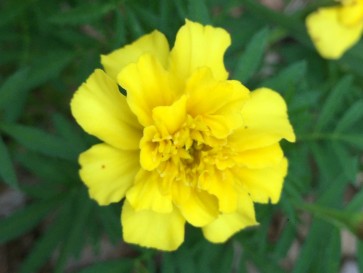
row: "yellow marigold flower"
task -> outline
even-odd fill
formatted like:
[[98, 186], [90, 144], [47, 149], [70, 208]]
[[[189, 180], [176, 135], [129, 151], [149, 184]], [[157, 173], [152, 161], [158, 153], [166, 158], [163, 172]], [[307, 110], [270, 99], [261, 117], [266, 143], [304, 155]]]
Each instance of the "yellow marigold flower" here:
[[[179, 31], [174, 46], [170, 52], [167, 40], [162, 33], [155, 31], [138, 39], [133, 43], [100, 58], [105, 70], [97, 69], [76, 92], [71, 102], [72, 114], [83, 129], [105, 142], [94, 146], [80, 155], [80, 176], [89, 189], [90, 196], [102, 206], [125, 199], [121, 216], [124, 241], [168, 251], [177, 249], [184, 239], [185, 221], [196, 227], [201, 227], [205, 237], [212, 242], [223, 242], [239, 230], [256, 224], [253, 202], [266, 203], [275, 203], [279, 200], [288, 165], [278, 142], [283, 138], [295, 142], [295, 136], [288, 119], [286, 105], [280, 94], [263, 87], [251, 92], [238, 81], [229, 80], [223, 61], [224, 52], [230, 44], [230, 36], [225, 30], [188, 21]], [[127, 91], [126, 97], [119, 91], [118, 84]]]
[[320, 55], [329, 59], [337, 59], [339, 58], [360, 39], [363, 29], [363, 0], [341, 0], [341, 5], [337, 6], [321, 8], [307, 17], [306, 22], [308, 32], [312, 40]]

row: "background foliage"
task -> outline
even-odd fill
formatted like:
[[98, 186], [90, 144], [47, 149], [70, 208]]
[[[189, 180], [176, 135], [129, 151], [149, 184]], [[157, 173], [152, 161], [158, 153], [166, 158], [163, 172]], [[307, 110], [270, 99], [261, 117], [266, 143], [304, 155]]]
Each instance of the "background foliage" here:
[[[0, 198], [12, 188], [21, 193], [25, 201], [21, 207], [3, 214], [0, 220], [0, 241], [8, 259], [0, 272], [77, 272], [81, 273], [106, 272], [249, 272], [253, 267], [259, 272], [274, 273], [339, 272], [342, 260], [340, 231], [346, 228], [362, 238], [363, 221], [361, 211], [363, 200], [362, 181], [358, 179], [362, 169], [363, 131], [363, 42], [359, 43], [338, 61], [323, 60], [316, 52], [307, 36], [304, 24], [305, 16], [320, 5], [333, 1], [281, 1], [281, 9], [274, 10], [252, 0], [162, 0], [158, 1], [146, 0], [81, 1], [77, 0], [48, 1], [44, 0], [9, 0], [0, 2]], [[225, 244], [215, 246], [203, 239], [199, 230], [188, 227], [185, 242], [177, 252], [165, 253], [122, 244], [119, 216], [120, 204], [102, 208], [88, 198], [86, 189], [78, 177], [77, 155], [96, 141], [81, 131], [70, 116], [69, 101], [75, 90], [99, 64], [99, 55], [115, 49], [156, 28], [165, 33], [171, 43], [185, 18], [224, 27], [231, 33], [233, 43], [225, 58], [231, 77], [240, 80], [252, 90], [261, 86], [271, 87], [281, 93], [288, 103], [289, 115], [298, 139], [296, 144], [282, 143], [290, 164], [281, 202], [277, 205], [257, 206], [257, 217], [261, 226], [240, 232]], [[356, 257], [361, 272], [363, 272], [363, 244], [358, 242]], [[104, 242], [110, 242], [113, 255], [104, 255]], [[22, 244], [24, 237], [31, 241], [27, 244], [10, 253], [11, 249]], [[85, 251], [93, 253], [92, 259], [84, 260]], [[297, 249], [296, 257], [291, 258], [290, 254], [293, 248]]]

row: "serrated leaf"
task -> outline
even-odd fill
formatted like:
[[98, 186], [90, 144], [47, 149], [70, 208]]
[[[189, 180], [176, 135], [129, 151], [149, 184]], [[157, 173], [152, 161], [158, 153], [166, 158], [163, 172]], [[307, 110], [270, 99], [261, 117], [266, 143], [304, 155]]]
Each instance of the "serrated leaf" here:
[[126, 42], [126, 32], [125, 19], [121, 12], [118, 10], [116, 10], [115, 13], [115, 24], [113, 30], [114, 28], [114, 35], [113, 48], [116, 48], [121, 46], [119, 45], [124, 45]]
[[0, 134], [0, 176], [3, 180], [5, 183], [14, 188], [18, 188], [18, 183], [14, 167], [11, 160], [9, 152]]
[[188, 0], [188, 18], [192, 19], [191, 20], [199, 22], [203, 24], [210, 24], [211, 22], [207, 4], [206, 4], [205, 0]]
[[133, 261], [129, 259], [123, 258], [123, 259], [116, 261], [111, 261], [101, 262], [94, 265], [88, 267], [78, 272], [79, 273], [121, 273], [126, 272], [124, 273], [132, 272], [133, 265]]
[[330, 123], [328, 122], [334, 121], [335, 115], [339, 109], [342, 104], [342, 99], [344, 95], [349, 94], [349, 90], [352, 84], [352, 76], [347, 76], [340, 80], [331, 92], [327, 99], [323, 105], [321, 110], [316, 124], [315, 131], [319, 132], [325, 127]]
[[259, 18], [259, 20], [263, 20], [268, 24], [272, 23], [280, 26], [285, 29], [289, 31], [290, 35], [294, 37], [298, 40], [303, 44], [309, 47], [312, 47], [310, 40], [306, 33], [304, 25], [295, 17], [287, 15], [281, 12], [274, 11], [266, 5], [264, 5], [258, 1], [252, 0], [243, 0], [242, 2], [249, 11]]
[[77, 153], [79, 153], [87, 148], [87, 147], [83, 138], [83, 135], [79, 129], [79, 127], [75, 127], [73, 123], [66, 119], [63, 115], [59, 114], [55, 114], [52, 118], [53, 122], [60, 136], [67, 140]]
[[286, 257], [287, 254], [293, 243], [296, 238], [296, 230], [294, 226], [288, 222], [286, 222], [284, 227], [282, 233], [279, 237], [279, 238], [274, 248], [274, 253], [276, 257], [281, 258]]
[[107, 2], [100, 4], [87, 5], [79, 6], [75, 8], [68, 11], [59, 13], [52, 16], [47, 20], [51, 23], [58, 25], [63, 25], [67, 24], [74, 25], [88, 23], [99, 18], [103, 16], [115, 8], [115, 4]]
[[[73, 53], [68, 52], [64, 51], [58, 51], [54, 50], [50, 53], [45, 54], [37, 59], [29, 66], [28, 72], [25, 79], [20, 81], [19, 83], [15, 83], [14, 79], [14, 85], [22, 85], [19, 90], [15, 90], [15, 94], [10, 97], [13, 99], [3, 106], [5, 112], [3, 121], [13, 122], [19, 118], [24, 112], [24, 108], [26, 101], [28, 93], [26, 92], [37, 87], [58, 76], [59, 74], [64, 68], [73, 58]], [[22, 94], [15, 97], [15, 95], [21, 93]]]
[[27, 85], [32, 88], [36, 87], [56, 77], [72, 59], [74, 55], [72, 52], [60, 50], [53, 50], [49, 52], [38, 58], [32, 63], [27, 81], [26, 82]]
[[103, 225], [104, 229], [108, 236], [111, 242], [115, 242], [119, 241], [122, 235], [121, 234], [121, 229], [120, 216], [115, 214], [112, 207], [108, 206], [110, 207], [97, 207], [96, 209], [99, 217]]
[[175, 261], [174, 257], [172, 253], [166, 253], [166, 252], [162, 254], [161, 272], [162, 273], [173, 273], [177, 272], [175, 268]]
[[357, 241], [357, 250], [356, 254], [358, 267], [359, 268], [359, 272], [363, 272], [363, 242], [361, 241]]
[[28, 1], [8, 1], [9, 5], [1, 12], [0, 21], [0, 27], [10, 22], [15, 19], [24, 11], [35, 2], [38, 0], [30, 0]]
[[275, 76], [273, 78], [269, 79], [261, 84], [260, 86], [267, 87], [271, 88], [282, 93], [286, 93], [292, 90], [295, 90], [299, 82], [303, 79], [306, 72], [306, 68], [307, 66], [305, 61], [301, 61], [294, 63], [284, 69]]
[[19, 273], [23, 273], [38, 272], [41, 267], [51, 256], [55, 249], [63, 240], [66, 235], [67, 227], [71, 225], [72, 219], [72, 213], [73, 209], [70, 202], [66, 202], [63, 207], [60, 213], [54, 221], [53, 224], [44, 231], [43, 236], [37, 240], [26, 258], [22, 264], [20, 268]]
[[357, 101], [349, 108], [338, 122], [336, 128], [335, 127], [335, 132], [343, 132], [350, 128], [358, 122], [362, 121], [363, 115], [363, 101]]
[[94, 208], [94, 202], [90, 200], [85, 191], [78, 191], [77, 197], [77, 201], [74, 208], [74, 219], [72, 224], [69, 229], [68, 234], [64, 241], [57, 261], [56, 268], [54, 271], [55, 273], [59, 273], [63, 272], [64, 267], [68, 259], [73, 255], [77, 254], [82, 248], [82, 242], [85, 238], [85, 231], [87, 224], [90, 220], [90, 216], [93, 208]]
[[29, 88], [27, 84], [24, 84], [27, 82], [29, 69], [20, 69], [17, 71], [8, 78], [3, 84], [0, 89], [0, 108], [2, 108], [9, 105], [9, 103], [14, 103], [14, 99], [15, 99], [20, 96], [24, 96], [23, 92], [26, 92]]
[[336, 159], [340, 162], [341, 167], [346, 178], [346, 179], [350, 180], [354, 180], [357, 173], [358, 173], [359, 161], [357, 156], [352, 156], [349, 152], [345, 146], [340, 143], [336, 142], [332, 142], [332, 148], [336, 155]]
[[304, 243], [300, 251], [300, 255], [299, 255], [292, 271], [292, 273], [299, 273], [318, 272], [312, 268], [314, 264], [318, 263], [322, 263], [324, 262], [321, 257], [322, 250], [326, 249], [330, 239], [329, 235], [333, 227], [326, 223], [321, 221], [315, 220], [310, 228], [308, 236], [305, 238]]
[[363, 206], [363, 191], [361, 190], [355, 194], [351, 200], [347, 205], [345, 209], [348, 211], [359, 211]]
[[363, 135], [358, 133], [354, 134], [347, 133], [343, 135], [339, 135], [335, 134], [335, 138], [345, 142], [356, 147], [360, 149], [363, 149]]
[[143, 35], [145, 32], [145, 31], [142, 26], [139, 19], [138, 18], [135, 14], [133, 10], [129, 9], [128, 8], [127, 17], [127, 24], [130, 29], [131, 33], [133, 38], [136, 39]]
[[[31, 173], [38, 177], [40, 180], [45, 182], [51, 186], [56, 187], [58, 183], [58, 185], [68, 185], [72, 182], [78, 178], [77, 172], [78, 166], [77, 164], [73, 164], [67, 161], [62, 160], [55, 158], [50, 158], [49, 156], [45, 156], [32, 152], [28, 153], [24, 153], [16, 155], [16, 160]], [[21, 186], [26, 187], [26, 184]]]
[[233, 78], [239, 80], [243, 83], [246, 83], [257, 71], [261, 64], [266, 48], [269, 35], [269, 31], [266, 27], [255, 34], [249, 42], [246, 48], [243, 53], [240, 57], [237, 62], [237, 66], [233, 74]]
[[4, 243], [24, 234], [36, 226], [45, 216], [50, 211], [60, 204], [63, 198], [62, 196], [51, 200], [41, 201], [32, 204], [22, 209], [17, 211], [8, 217], [0, 221], [0, 243]]
[[58, 158], [61, 158], [73, 161], [77, 158], [77, 151], [73, 150], [71, 146], [65, 141], [61, 138], [56, 136], [51, 135], [39, 129], [22, 125], [13, 124], [5, 123], [0, 123], [0, 130], [12, 137], [22, 145], [31, 150], [38, 152], [42, 154], [47, 155]]

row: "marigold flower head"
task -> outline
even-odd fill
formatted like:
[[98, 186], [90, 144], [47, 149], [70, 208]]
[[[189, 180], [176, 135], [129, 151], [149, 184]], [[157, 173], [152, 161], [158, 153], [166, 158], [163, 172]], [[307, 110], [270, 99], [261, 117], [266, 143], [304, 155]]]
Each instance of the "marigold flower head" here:
[[306, 20], [307, 30], [319, 54], [325, 58], [332, 59], [337, 59], [339, 58], [360, 39], [363, 31], [363, 0], [340, 0], [341, 4], [336, 6], [321, 8], [309, 15]]
[[[121, 215], [124, 241], [163, 250], [176, 250], [184, 239], [184, 227], [186, 222], [202, 229], [204, 235], [210, 242], [223, 242], [239, 230], [256, 224], [253, 202], [278, 202], [287, 170], [287, 161], [278, 143], [283, 138], [295, 142], [295, 136], [288, 119], [286, 105], [280, 94], [264, 87], [251, 92], [238, 81], [229, 80], [223, 61], [224, 52], [230, 44], [230, 36], [224, 29], [207, 26], [186, 20], [177, 35], [174, 47], [171, 51], [165, 36], [158, 31], [143, 36], [133, 43], [100, 58], [106, 72], [98, 68], [76, 92], [71, 102], [72, 114], [83, 129], [103, 141], [80, 155], [80, 176], [88, 188], [90, 196], [102, 206], [125, 199]], [[119, 91], [118, 85], [128, 92], [126, 97]]]

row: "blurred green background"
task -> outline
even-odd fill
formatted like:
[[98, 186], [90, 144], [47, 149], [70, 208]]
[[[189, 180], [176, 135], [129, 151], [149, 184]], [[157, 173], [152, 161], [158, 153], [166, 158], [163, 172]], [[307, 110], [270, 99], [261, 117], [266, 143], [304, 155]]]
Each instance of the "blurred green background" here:
[[[352, 261], [363, 273], [363, 245], [358, 237], [363, 238], [363, 190], [362, 159], [363, 139], [363, 42], [359, 43], [338, 61], [323, 60], [316, 52], [306, 32], [304, 21], [306, 15], [321, 5], [333, 4], [333, 1], [273, 0], [268, 1], [238, 0], [140, 0], [86, 1], [6, 0], [0, 2], [0, 273], [63, 272], [142, 272], [182, 273], [203, 272], [261, 272], [270, 273], [291, 272], [296, 273], [341, 272], [348, 261]], [[120, 221], [120, 204], [101, 208], [88, 197], [87, 190], [78, 177], [78, 154], [97, 141], [80, 130], [70, 115], [69, 102], [76, 89], [100, 63], [100, 54], [108, 53], [155, 29], [165, 33], [172, 46], [177, 31], [184, 22], [185, 18], [226, 28], [232, 36], [232, 44], [224, 58], [231, 78], [240, 80], [251, 90], [261, 86], [267, 86], [281, 93], [287, 102], [290, 118], [298, 138], [295, 144], [282, 143], [290, 165], [281, 201], [278, 205], [255, 205], [260, 227], [241, 231], [224, 244], [215, 245], [206, 241], [199, 230], [188, 226], [184, 243], [176, 252], [164, 253], [122, 243]]]

